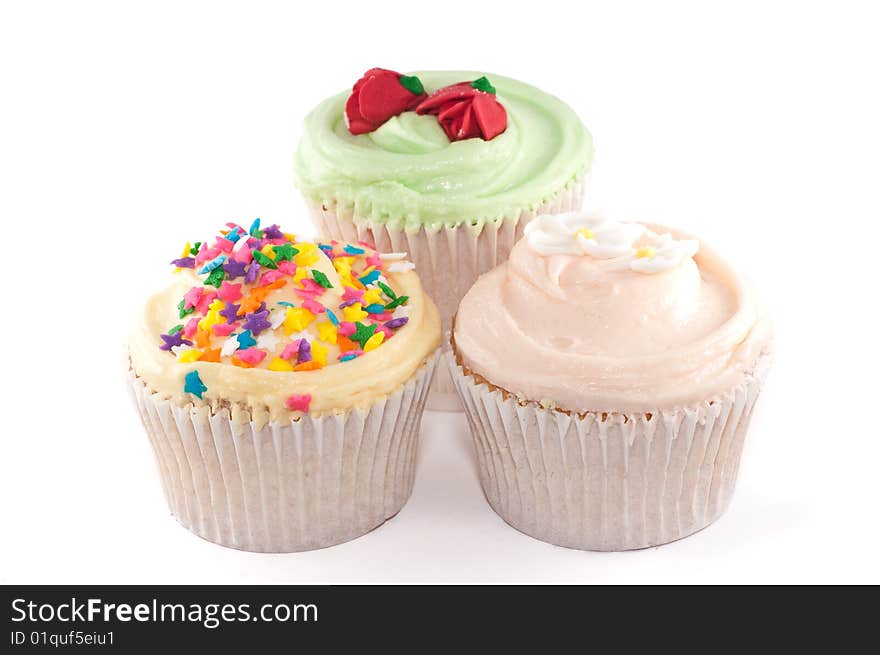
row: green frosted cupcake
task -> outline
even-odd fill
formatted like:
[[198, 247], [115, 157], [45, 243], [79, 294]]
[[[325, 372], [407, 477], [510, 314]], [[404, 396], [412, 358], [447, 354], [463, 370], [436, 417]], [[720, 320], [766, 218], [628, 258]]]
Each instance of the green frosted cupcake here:
[[[295, 159], [295, 182], [309, 203], [314, 222], [322, 234], [347, 241], [365, 241], [384, 251], [404, 251], [419, 268], [424, 286], [438, 305], [446, 331], [457, 304], [479, 275], [505, 261], [514, 243], [521, 237], [524, 225], [536, 215], [580, 209], [584, 179], [590, 168], [593, 154], [592, 137], [574, 111], [559, 99], [524, 83], [497, 75], [463, 71], [429, 71], [403, 75], [383, 69], [371, 69], [350, 90], [325, 100], [308, 115]], [[450, 381], [442, 376], [435, 385], [447, 398], [432, 396], [431, 405], [438, 408], [454, 397]]]

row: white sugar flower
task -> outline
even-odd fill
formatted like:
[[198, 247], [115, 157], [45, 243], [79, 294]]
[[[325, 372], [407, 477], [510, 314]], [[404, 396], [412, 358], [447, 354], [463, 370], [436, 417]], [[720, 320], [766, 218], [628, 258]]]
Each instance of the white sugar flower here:
[[582, 255], [586, 254], [599, 259], [610, 259], [632, 254], [634, 250], [634, 242], [641, 237], [645, 230], [643, 226], [633, 223], [624, 223], [607, 219], [599, 215], [576, 212], [556, 215], [543, 215], [535, 218], [525, 228], [524, 233], [530, 247], [541, 255], [563, 254], [570, 255]]
[[642, 273], [654, 273], [666, 271], [675, 267], [684, 260], [693, 257], [699, 249], [699, 242], [695, 240], [674, 240], [670, 234], [663, 234], [655, 245], [649, 245], [641, 247], [636, 251], [629, 265], [632, 270]]
[[584, 226], [576, 230], [576, 239], [585, 253], [593, 257], [601, 259], [611, 259], [631, 254], [634, 249], [633, 243], [641, 237], [645, 230], [642, 225], [634, 223], [625, 223], [613, 221], [606, 221], [592, 227]]
[[558, 215], [540, 215], [531, 220], [524, 228], [524, 236], [529, 246], [533, 251], [546, 256], [559, 254], [570, 255], [578, 255], [583, 254], [582, 248], [573, 237], [576, 230], [580, 227], [589, 227], [585, 225], [571, 225], [574, 221], [583, 222], [586, 218], [585, 214], [571, 213]]

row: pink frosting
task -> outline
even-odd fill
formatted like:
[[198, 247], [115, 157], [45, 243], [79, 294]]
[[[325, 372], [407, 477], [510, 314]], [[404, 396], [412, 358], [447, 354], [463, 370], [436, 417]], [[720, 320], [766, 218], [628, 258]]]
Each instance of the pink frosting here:
[[[464, 365], [496, 385], [527, 399], [575, 411], [642, 412], [691, 405], [732, 388], [753, 371], [757, 359], [771, 344], [769, 321], [748, 285], [712, 251], [701, 245], [698, 254], [661, 273], [643, 274], [588, 255], [539, 254], [523, 239], [513, 249], [509, 261], [481, 277], [462, 300], [455, 320], [455, 345]], [[691, 237], [666, 228], [648, 226], [656, 232], [668, 232], [678, 239]]]

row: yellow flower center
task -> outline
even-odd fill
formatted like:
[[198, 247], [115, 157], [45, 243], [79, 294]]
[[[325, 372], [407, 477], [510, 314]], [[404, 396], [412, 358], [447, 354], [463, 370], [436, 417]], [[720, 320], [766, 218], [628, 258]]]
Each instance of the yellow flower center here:
[[589, 228], [584, 227], [577, 230], [576, 234], [582, 236], [588, 240], [593, 239], [595, 235]]
[[650, 246], [640, 247], [636, 252], [636, 258], [652, 258], [656, 255], [656, 249]]

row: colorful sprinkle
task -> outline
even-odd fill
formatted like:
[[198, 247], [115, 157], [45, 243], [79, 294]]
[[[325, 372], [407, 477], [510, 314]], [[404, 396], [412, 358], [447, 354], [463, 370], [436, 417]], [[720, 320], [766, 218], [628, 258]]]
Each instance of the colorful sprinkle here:
[[[410, 267], [403, 254], [382, 255], [365, 243], [349, 244], [332, 241], [324, 243], [301, 242], [274, 224], [262, 229], [257, 218], [247, 230], [231, 222], [210, 240], [187, 244], [171, 264], [179, 269], [188, 268], [202, 276], [202, 282], [187, 290], [176, 309], [182, 322], [161, 335], [157, 346], [182, 362], [206, 362], [265, 370], [306, 372], [355, 359], [378, 349], [408, 322], [406, 303], [409, 297], [398, 295], [386, 274], [393, 269]], [[332, 262], [335, 275], [322, 266], [321, 261]]]
[[267, 368], [273, 371], [293, 371], [293, 365], [290, 364], [290, 362], [280, 357], [274, 357], [270, 362]]
[[262, 252], [258, 250], [254, 249], [251, 253], [255, 261], [261, 265], [271, 269], [276, 269], [277, 265], [272, 258]]
[[248, 330], [246, 330], [241, 333], [237, 335], [238, 345], [240, 349], [247, 349], [252, 347], [256, 345], [256, 341]]
[[327, 289], [334, 287], [325, 274], [321, 271], [316, 269], [312, 269], [312, 276], [316, 283], [322, 287]]
[[376, 324], [366, 325], [360, 322], [356, 322], [356, 332], [350, 336], [351, 340], [360, 343], [361, 348], [365, 348], [366, 343], [374, 334], [376, 330]]
[[285, 243], [285, 244], [273, 246], [273, 250], [275, 255], [275, 262], [291, 261], [300, 251], [295, 248], [294, 246], [289, 243]]
[[228, 274], [228, 279], [233, 280], [239, 277], [245, 276], [246, 263], [233, 259], [228, 259], [223, 266], [223, 270]]
[[379, 279], [382, 272], [376, 269], [363, 276], [358, 278], [360, 282], [366, 286], [375, 282]]
[[409, 321], [408, 317], [399, 317], [386, 322], [384, 326], [391, 329], [398, 329], [404, 326]]
[[312, 398], [310, 394], [296, 394], [289, 396], [286, 400], [286, 405], [289, 410], [294, 411], [308, 412]]
[[264, 330], [271, 328], [271, 324], [268, 319], [270, 311], [266, 310], [246, 314], [246, 319], [243, 325], [243, 328], [255, 336], [260, 334]]
[[252, 365], [256, 365], [266, 358], [267, 354], [266, 351], [253, 347], [238, 350], [236, 356], [242, 361]]
[[218, 255], [218, 256], [206, 263], [198, 270], [198, 274], [203, 274], [208, 273], [221, 266], [227, 259], [226, 255]]
[[184, 393], [190, 393], [201, 399], [207, 388], [202, 381], [197, 370], [193, 370], [186, 374], [185, 378]]

